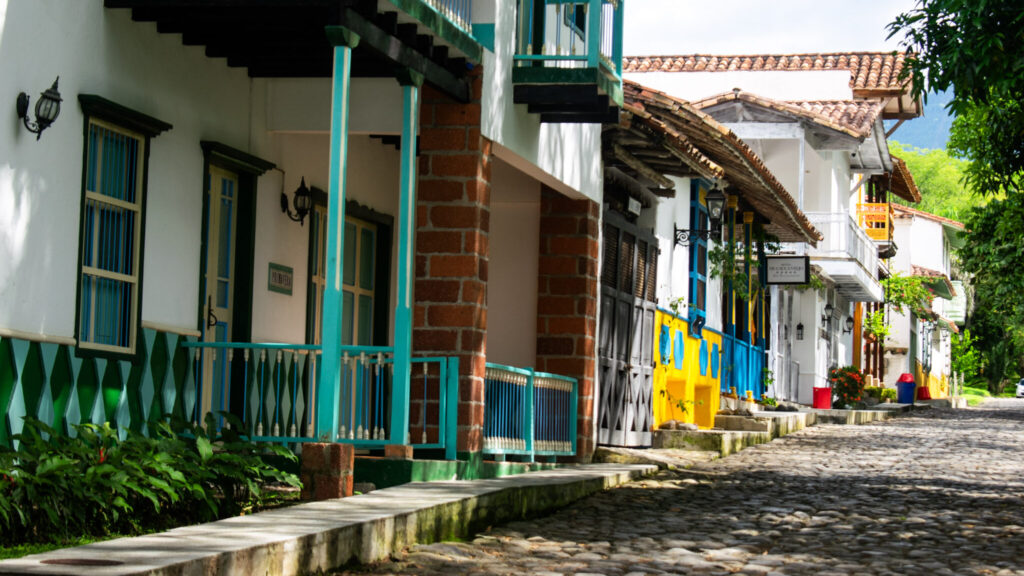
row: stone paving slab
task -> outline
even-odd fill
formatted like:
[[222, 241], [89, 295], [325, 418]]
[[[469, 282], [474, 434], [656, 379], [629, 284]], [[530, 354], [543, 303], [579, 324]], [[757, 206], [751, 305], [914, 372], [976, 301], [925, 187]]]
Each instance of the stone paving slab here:
[[[71, 574], [79, 576], [115, 576], [142, 575], [163, 576], [257, 574], [291, 575], [319, 573], [356, 561], [364, 563], [382, 560], [408, 545], [465, 537], [499, 523], [528, 518], [562, 507], [583, 497], [656, 472], [653, 465], [592, 464], [487, 480], [456, 482], [411, 483], [345, 499], [310, 503], [139, 537], [118, 539], [0, 562], [0, 574]], [[88, 565], [110, 561], [120, 563], [112, 566]]]

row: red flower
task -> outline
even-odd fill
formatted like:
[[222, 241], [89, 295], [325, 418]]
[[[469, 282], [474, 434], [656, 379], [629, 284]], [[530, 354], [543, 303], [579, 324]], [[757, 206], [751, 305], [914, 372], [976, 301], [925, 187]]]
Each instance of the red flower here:
[[99, 449], [99, 463], [104, 463], [105, 461], [105, 449], [101, 446]]

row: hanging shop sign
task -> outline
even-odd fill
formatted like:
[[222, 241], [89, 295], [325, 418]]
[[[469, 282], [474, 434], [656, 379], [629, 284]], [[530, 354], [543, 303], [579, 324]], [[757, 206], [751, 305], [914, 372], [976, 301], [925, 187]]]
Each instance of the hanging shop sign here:
[[810, 282], [810, 264], [808, 256], [767, 256], [767, 285], [802, 285]]

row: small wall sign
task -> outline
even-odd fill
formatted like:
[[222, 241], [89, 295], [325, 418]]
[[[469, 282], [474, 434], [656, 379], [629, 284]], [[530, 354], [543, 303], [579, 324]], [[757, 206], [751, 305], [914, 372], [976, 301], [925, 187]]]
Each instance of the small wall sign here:
[[810, 283], [810, 271], [809, 256], [767, 256], [767, 285], [800, 285]]
[[293, 279], [293, 268], [271, 262], [269, 263], [268, 280], [268, 290], [274, 292], [287, 295], [292, 295]]

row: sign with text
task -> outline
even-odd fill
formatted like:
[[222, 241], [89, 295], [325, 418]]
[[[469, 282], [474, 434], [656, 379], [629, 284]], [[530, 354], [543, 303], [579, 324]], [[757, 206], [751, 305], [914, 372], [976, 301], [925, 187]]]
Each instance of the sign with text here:
[[293, 268], [271, 262], [269, 263], [268, 282], [268, 290], [287, 295], [292, 295], [293, 277]]
[[810, 283], [810, 265], [808, 256], [767, 256], [767, 285], [800, 285]]

